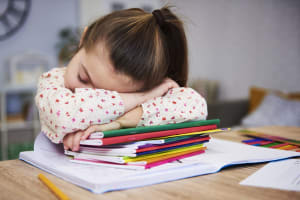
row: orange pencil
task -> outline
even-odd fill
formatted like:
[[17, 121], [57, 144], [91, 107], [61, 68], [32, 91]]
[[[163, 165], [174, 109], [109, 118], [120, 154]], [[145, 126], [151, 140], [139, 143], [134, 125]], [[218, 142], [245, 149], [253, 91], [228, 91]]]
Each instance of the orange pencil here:
[[69, 200], [69, 197], [66, 195], [57, 187], [48, 179], [47, 179], [45, 175], [41, 174], [39, 174], [38, 177], [55, 195], [61, 200]]

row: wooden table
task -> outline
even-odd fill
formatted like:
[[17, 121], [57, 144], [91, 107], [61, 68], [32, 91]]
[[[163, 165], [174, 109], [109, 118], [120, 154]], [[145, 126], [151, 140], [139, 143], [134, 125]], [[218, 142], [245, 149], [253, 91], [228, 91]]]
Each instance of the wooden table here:
[[[220, 172], [215, 174], [201, 176], [165, 183], [127, 190], [111, 192], [103, 194], [94, 194], [88, 191], [38, 169], [20, 160], [0, 161], [0, 199], [20, 199], [24, 200], [41, 199], [57, 199], [55, 195], [43, 185], [37, 177], [38, 174], [42, 172], [65, 193], [72, 199], [149, 199], [153, 200], [160, 199], [227, 199], [235, 200], [246, 199], [289, 199], [300, 199], [300, 192], [296, 192], [245, 186], [239, 185], [239, 182], [244, 179], [263, 166], [265, 164], [255, 164], [232, 167], [224, 169]], [[300, 139], [300, 128], [292, 127], [276, 127], [271, 127], [257, 128], [254, 130], [276, 135], [280, 135], [295, 139]], [[240, 141], [245, 138], [235, 131], [225, 133], [217, 134], [213, 137], [236, 141]]]

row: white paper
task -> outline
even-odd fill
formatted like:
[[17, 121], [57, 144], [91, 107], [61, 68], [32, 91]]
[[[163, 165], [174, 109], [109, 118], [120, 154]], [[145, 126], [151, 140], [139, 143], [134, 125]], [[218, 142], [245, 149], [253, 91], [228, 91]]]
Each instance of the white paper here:
[[300, 153], [295, 152], [263, 148], [232, 142], [216, 139], [212, 139], [207, 145], [208, 148], [205, 153], [184, 159], [145, 170], [131, 170], [100, 166], [79, 164], [70, 162], [70, 159], [63, 154], [63, 149], [62, 145], [57, 145], [51, 142], [44, 134], [40, 134], [35, 141], [34, 151], [20, 152], [20, 159], [25, 161], [31, 164], [70, 182], [96, 193], [101, 193], [109, 191], [119, 190], [170, 181], [217, 172], [223, 168], [230, 165], [261, 162], [287, 158], [296, 156], [300, 156]]
[[290, 160], [279, 161], [270, 163], [266, 165], [244, 180], [239, 184], [243, 185], [272, 188], [279, 189], [296, 191], [300, 191], [300, 160], [298, 159], [288, 159]]

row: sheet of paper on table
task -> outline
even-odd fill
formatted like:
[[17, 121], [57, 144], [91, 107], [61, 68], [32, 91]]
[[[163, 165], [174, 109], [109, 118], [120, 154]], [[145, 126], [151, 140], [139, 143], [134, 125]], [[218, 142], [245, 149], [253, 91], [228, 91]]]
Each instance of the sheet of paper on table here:
[[241, 182], [239, 183], [242, 185], [262, 187], [272, 188], [285, 190], [300, 191], [300, 160], [298, 159], [288, 159], [290, 160], [285, 160], [281, 161], [273, 162], [266, 165]]

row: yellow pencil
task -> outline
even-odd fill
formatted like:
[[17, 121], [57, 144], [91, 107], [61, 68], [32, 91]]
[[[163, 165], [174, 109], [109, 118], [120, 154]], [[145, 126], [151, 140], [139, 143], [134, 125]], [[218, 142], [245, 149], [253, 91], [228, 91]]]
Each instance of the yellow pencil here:
[[69, 200], [69, 197], [65, 194], [57, 187], [48, 179], [47, 179], [45, 175], [41, 174], [39, 174], [38, 177], [55, 195], [61, 200]]

